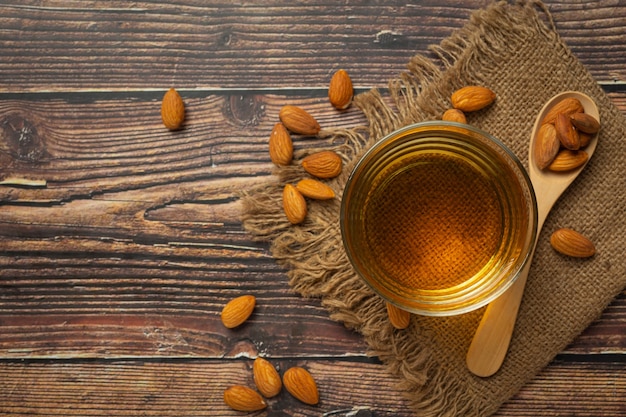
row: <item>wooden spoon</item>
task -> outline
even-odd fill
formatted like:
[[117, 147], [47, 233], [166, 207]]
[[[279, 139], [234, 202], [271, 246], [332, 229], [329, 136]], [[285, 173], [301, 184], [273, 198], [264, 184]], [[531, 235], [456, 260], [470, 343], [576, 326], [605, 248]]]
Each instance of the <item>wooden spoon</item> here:
[[[547, 102], [538, 115], [531, 136], [529, 158], [529, 175], [535, 191], [538, 209], [537, 237], [530, 257], [514, 283], [508, 290], [488, 305], [467, 353], [466, 362], [469, 370], [476, 375], [483, 377], [492, 376], [500, 367], [507, 352], [530, 268], [536, 243], [545, 220], [554, 204], [562, 194], [580, 173], [586, 164], [574, 170], [563, 172], [555, 172], [539, 169], [534, 160], [533, 152], [535, 139], [543, 118], [553, 105], [567, 97], [575, 97], [582, 103], [585, 112], [600, 121], [597, 107], [592, 99], [586, 95], [579, 92], [569, 91], [557, 95]], [[597, 145], [597, 133], [584, 150], [591, 157]]]

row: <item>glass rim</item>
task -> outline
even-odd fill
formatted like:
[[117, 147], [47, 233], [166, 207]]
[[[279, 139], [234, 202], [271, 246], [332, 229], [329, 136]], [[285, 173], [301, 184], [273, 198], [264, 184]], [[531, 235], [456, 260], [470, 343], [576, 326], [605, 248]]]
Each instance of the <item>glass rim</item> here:
[[[367, 149], [354, 166], [345, 184], [340, 209], [340, 227], [344, 249], [349, 260], [355, 271], [371, 289], [385, 300], [402, 309], [425, 316], [448, 316], [460, 314], [475, 310], [489, 303], [506, 291], [516, 280], [522, 270], [530, 260], [536, 241], [538, 225], [536, 196], [528, 172], [519, 159], [508, 146], [492, 135], [476, 127], [462, 123], [442, 121], [427, 121], [407, 125], [386, 135]], [[503, 282], [495, 280], [488, 285], [462, 290], [463, 297], [478, 297], [484, 293], [488, 294], [470, 304], [462, 303], [459, 307], [458, 297], [450, 296], [447, 302], [436, 297], [430, 300], [426, 297], [416, 301], [397, 293], [391, 297], [371, 282], [372, 276], [357, 259], [351, 248], [351, 243], [346, 232], [346, 217], [351, 194], [354, 192], [354, 184], [359, 180], [363, 170], [385, 156], [385, 152], [379, 153], [386, 147], [392, 149], [401, 144], [420, 137], [425, 132], [436, 134], [439, 139], [452, 139], [453, 134], [461, 135], [476, 143], [480, 143], [483, 147], [494, 148], [502, 152], [504, 162], [515, 175], [516, 181], [523, 190], [523, 200], [528, 207], [528, 230], [520, 232], [525, 238], [522, 254], [516, 261], [516, 266]], [[387, 288], [388, 293], [394, 293]]]

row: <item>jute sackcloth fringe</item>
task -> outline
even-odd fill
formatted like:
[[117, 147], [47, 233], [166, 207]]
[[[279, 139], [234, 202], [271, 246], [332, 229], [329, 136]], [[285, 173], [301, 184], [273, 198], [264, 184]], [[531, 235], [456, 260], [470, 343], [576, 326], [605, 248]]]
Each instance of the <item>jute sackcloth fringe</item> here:
[[[368, 353], [379, 357], [389, 372], [398, 376], [400, 389], [409, 399], [418, 416], [486, 416], [492, 414], [545, 366], [594, 320], [626, 286], [626, 259], [623, 255], [626, 239], [626, 121], [596, 82], [559, 37], [543, 4], [535, 1], [513, 4], [498, 2], [474, 13], [464, 27], [433, 48], [435, 59], [417, 55], [410, 60], [407, 71], [390, 81], [388, 97], [375, 90], [355, 96], [355, 103], [367, 116], [369, 126], [333, 131], [333, 140], [345, 163], [342, 175], [328, 182], [340, 196], [348, 175], [358, 158], [370, 145], [395, 129], [414, 122], [438, 119], [450, 105], [449, 97], [456, 89], [468, 85], [484, 85], [497, 93], [497, 101], [486, 109], [468, 115], [468, 123], [489, 132], [509, 146], [523, 163], [527, 165], [529, 136], [536, 116], [549, 97], [567, 90], [578, 90], [590, 95], [600, 108], [602, 128], [595, 154], [581, 175], [556, 204], [545, 224], [537, 248], [509, 352], [501, 369], [492, 377], [480, 379], [467, 371], [464, 357], [484, 309], [447, 319], [412, 315], [410, 327], [401, 331], [395, 330], [388, 321], [384, 304], [354, 272], [343, 250], [338, 218], [340, 199], [311, 203], [306, 221], [298, 226], [290, 225], [282, 212], [282, 187], [307, 176], [296, 160], [292, 166], [277, 169], [275, 180], [255, 189], [244, 192], [242, 220], [245, 228], [257, 238], [271, 242], [271, 254], [288, 269], [289, 285], [304, 297], [319, 297], [332, 318], [361, 333], [370, 348]], [[557, 254], [549, 245], [549, 235], [559, 227], [572, 227], [587, 236], [596, 244], [597, 254], [591, 259], [578, 260]], [[296, 155], [300, 160], [308, 150]]]

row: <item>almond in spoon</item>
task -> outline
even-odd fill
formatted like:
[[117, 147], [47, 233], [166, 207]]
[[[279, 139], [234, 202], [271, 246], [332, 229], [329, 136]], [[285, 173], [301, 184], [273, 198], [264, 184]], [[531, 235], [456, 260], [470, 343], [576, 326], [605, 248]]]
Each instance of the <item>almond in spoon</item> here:
[[570, 171], [579, 167], [586, 163], [589, 158], [588, 154], [584, 151], [578, 150], [561, 149], [553, 160], [548, 167], [548, 170], [556, 172], [563, 172]]
[[600, 128], [600, 123], [592, 116], [588, 114], [584, 113], [575, 113], [570, 116], [571, 121], [575, 128], [582, 132], [589, 134], [594, 134], [598, 132]]
[[549, 123], [555, 123], [556, 118], [558, 114], [564, 114], [568, 116], [576, 113], [580, 113], [584, 112], [584, 108], [580, 100], [576, 98], [572, 97], [567, 97], [557, 103], [551, 108], [543, 119], [542, 124]]
[[560, 142], [563, 147], [567, 149], [574, 150], [578, 150], [580, 147], [580, 138], [578, 133], [572, 123], [572, 119], [568, 115], [561, 113], [556, 116], [555, 125], [556, 132]]
[[536, 163], [539, 169], [544, 169], [550, 165], [558, 153], [560, 148], [560, 142], [557, 136], [556, 127], [552, 124], [544, 124], [539, 128], [534, 147], [534, 154]]

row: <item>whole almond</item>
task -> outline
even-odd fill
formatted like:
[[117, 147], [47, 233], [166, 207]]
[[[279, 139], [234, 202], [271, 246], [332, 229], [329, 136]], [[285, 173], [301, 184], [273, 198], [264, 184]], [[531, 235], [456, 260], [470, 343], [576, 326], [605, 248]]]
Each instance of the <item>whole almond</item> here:
[[299, 107], [290, 105], [283, 106], [279, 113], [280, 120], [289, 131], [299, 134], [308, 135], [316, 135], [320, 130], [320, 126], [316, 119], [305, 110]]
[[394, 328], [399, 329], [405, 329], [409, 326], [410, 322], [410, 313], [404, 310], [399, 308], [392, 304], [386, 301], [386, 307], [388, 315], [390, 322]]
[[322, 151], [306, 156], [302, 161], [303, 168], [310, 174], [316, 177], [326, 179], [333, 178], [337, 176], [341, 173], [343, 164], [339, 155], [332, 151]]
[[587, 238], [581, 234], [571, 229], [565, 228], [556, 230], [551, 236], [550, 241], [552, 247], [561, 254], [574, 257], [583, 258], [590, 257], [594, 255], [596, 251], [592, 242]]
[[574, 127], [571, 118], [567, 115], [561, 113], [556, 116], [555, 123], [555, 127], [557, 136], [562, 146], [567, 149], [574, 150], [578, 150], [580, 147], [580, 138], [578, 133]]
[[569, 97], [562, 100], [557, 103], [551, 108], [543, 119], [542, 124], [549, 123], [555, 123], [556, 117], [559, 114], [564, 114], [569, 116], [575, 113], [580, 113], [584, 112], [584, 108], [581, 102], [577, 98]]
[[461, 110], [453, 108], [454, 109], [449, 109], [444, 112], [442, 116], [442, 120], [445, 121], [450, 121], [454, 122], [467, 124], [467, 122], [465, 114]]
[[306, 201], [303, 196], [296, 187], [290, 184], [285, 184], [283, 191], [283, 209], [286, 216], [290, 223], [295, 224], [303, 223], [307, 213], [307, 208]]
[[329, 84], [328, 96], [331, 104], [336, 108], [340, 110], [344, 110], [350, 106], [354, 94], [353, 85], [350, 77], [346, 71], [340, 68], [332, 77]]
[[316, 405], [319, 401], [319, 392], [315, 381], [310, 373], [302, 367], [291, 367], [283, 374], [283, 383], [288, 392], [297, 399], [309, 405]]
[[244, 323], [250, 316], [255, 308], [256, 300], [254, 296], [250, 295], [244, 295], [233, 299], [225, 305], [221, 313], [221, 320], [224, 326], [228, 328], [234, 328]]
[[468, 112], [477, 111], [486, 107], [494, 102], [496, 95], [493, 91], [488, 88], [481, 86], [466, 86], [454, 92], [451, 97], [452, 106], [464, 112]]
[[585, 151], [579, 150], [575, 151], [566, 149], [563, 149], [562, 148], [548, 167], [549, 171], [562, 172], [569, 171], [578, 168], [586, 163], [588, 159], [588, 155]]
[[289, 165], [291, 163], [293, 156], [293, 143], [289, 133], [282, 123], [278, 121], [275, 125], [271, 133], [269, 141], [269, 151], [270, 157], [273, 163], [279, 166]]
[[170, 88], [164, 95], [162, 100], [161, 109], [162, 122], [168, 129], [173, 130], [179, 129], [183, 124], [185, 117], [185, 108], [184, 103], [180, 95], [174, 88]]
[[282, 388], [282, 381], [275, 367], [267, 360], [258, 356], [253, 363], [253, 375], [255, 384], [260, 393], [267, 398], [273, 397], [279, 394]]
[[560, 142], [557, 136], [556, 127], [552, 124], [544, 124], [539, 128], [534, 147], [534, 158], [539, 169], [545, 169], [553, 161], [560, 149]]
[[301, 180], [297, 183], [296, 187], [300, 192], [303, 196], [318, 200], [326, 200], [335, 198], [335, 193], [333, 189], [329, 186], [317, 180], [313, 179], [306, 178]]
[[265, 409], [267, 405], [265, 401], [259, 393], [246, 386], [236, 385], [230, 387], [224, 391], [224, 401], [228, 406], [237, 411], [251, 412]]
[[600, 124], [597, 119], [590, 115], [585, 113], [575, 113], [570, 116], [572, 124], [579, 130], [586, 133], [590, 134], [594, 134], [598, 132], [600, 128]]

